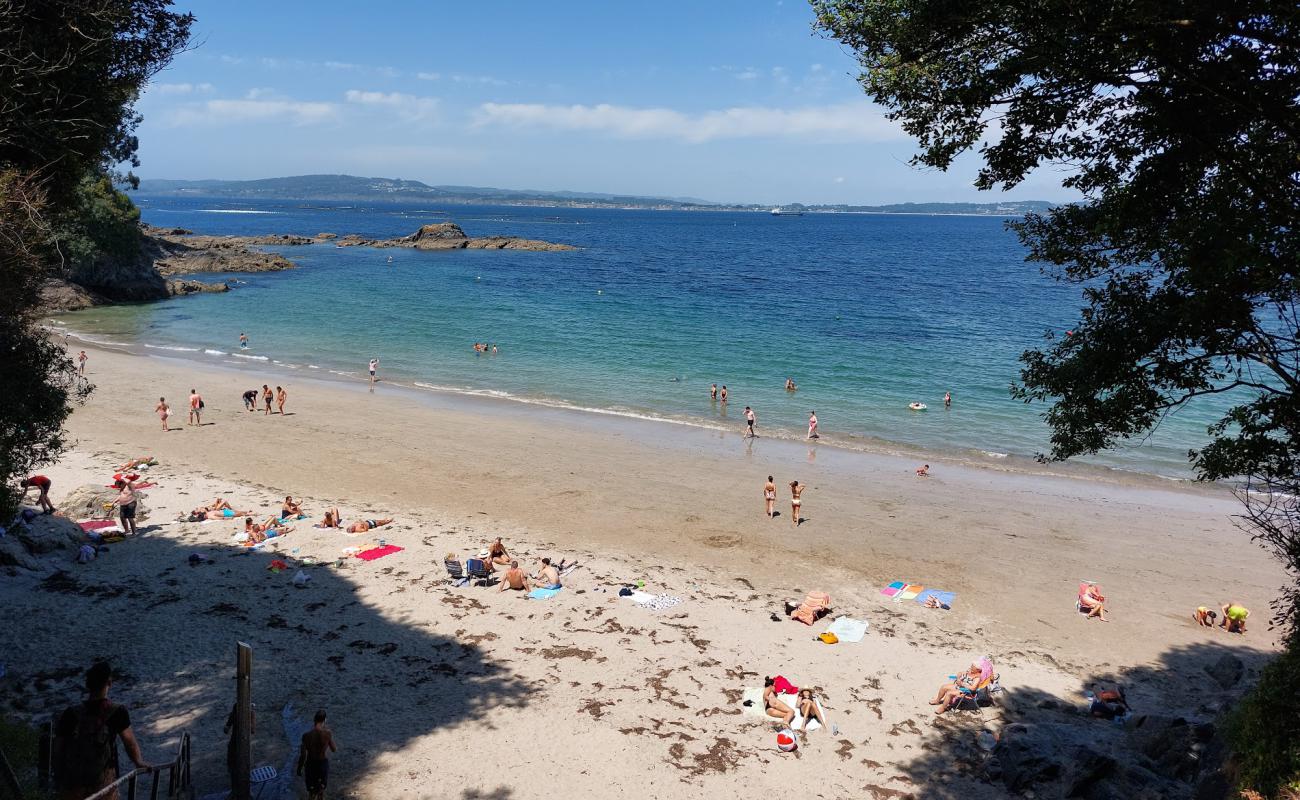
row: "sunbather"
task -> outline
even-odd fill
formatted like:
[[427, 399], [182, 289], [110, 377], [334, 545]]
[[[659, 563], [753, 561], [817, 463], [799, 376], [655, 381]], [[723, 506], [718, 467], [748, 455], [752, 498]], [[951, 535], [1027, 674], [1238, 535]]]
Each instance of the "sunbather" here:
[[281, 518], [288, 519], [299, 518], [305, 516], [302, 511], [300, 504], [293, 501], [292, 496], [286, 496], [281, 508]]
[[501, 537], [497, 537], [494, 542], [490, 545], [488, 559], [491, 563], [505, 566], [511, 564], [512, 558], [503, 544]]
[[265, 524], [254, 523], [252, 516], [245, 516], [245, 532], [248, 536], [248, 544], [258, 544], [273, 536], [285, 535], [294, 529], [284, 524], [276, 517], [269, 517]]
[[776, 691], [774, 685], [774, 679], [770, 677], [765, 677], [764, 682], [763, 700], [765, 709], [767, 715], [781, 720], [783, 724], [788, 726], [795, 716], [795, 712], [780, 699], [780, 695]]
[[550, 558], [543, 558], [541, 562], [541, 569], [538, 578], [541, 588], [550, 589], [558, 589], [562, 588], [558, 569], [551, 564]]
[[347, 531], [351, 533], [360, 533], [375, 529], [393, 523], [393, 518], [383, 518], [381, 519], [376, 519], [360, 520], [348, 526]]
[[322, 528], [338, 528], [342, 527], [342, 521], [339, 510], [335, 507], [326, 510], [322, 522], [315, 525], [315, 527]]
[[801, 689], [797, 697], [799, 712], [803, 719], [800, 731], [806, 731], [809, 721], [814, 718], [824, 727], [829, 727], [820, 708], [815, 700], [812, 690], [808, 689]]
[[1081, 606], [1087, 613], [1087, 617], [1096, 617], [1102, 621], [1108, 621], [1105, 616], [1105, 598], [1097, 584], [1088, 583], [1082, 588], [1078, 595], [1078, 600]]
[[202, 510], [219, 511], [226, 509], [232, 509], [233, 507], [224, 497], [218, 497], [210, 503], [201, 507]]
[[510, 568], [506, 571], [500, 584], [499, 591], [503, 591], [507, 589], [527, 591], [531, 589], [528, 579], [523, 570], [519, 568], [518, 561], [511, 561]]
[[942, 685], [934, 699], [928, 704], [939, 706], [934, 713], [941, 714], [955, 706], [965, 697], [973, 697], [984, 679], [986, 670], [983, 663], [979, 660], [972, 663], [967, 671], [955, 677], [953, 682]]
[[192, 511], [188, 519], [191, 522], [196, 521], [213, 520], [232, 519], [236, 517], [249, 515], [255, 512], [248, 510], [235, 510], [227, 503], [224, 508], [217, 509], [200, 507]]

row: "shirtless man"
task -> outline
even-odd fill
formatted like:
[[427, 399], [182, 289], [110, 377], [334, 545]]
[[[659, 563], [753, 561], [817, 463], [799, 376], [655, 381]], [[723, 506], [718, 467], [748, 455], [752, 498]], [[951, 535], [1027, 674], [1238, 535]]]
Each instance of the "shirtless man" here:
[[747, 438], [757, 438], [754, 428], [756, 421], [756, 416], [751, 407], [746, 406], [744, 410], [744, 415], [746, 420], [747, 428], [745, 436]]
[[540, 583], [540, 588], [549, 589], [557, 589], [562, 588], [560, 577], [557, 568], [551, 564], [551, 559], [548, 557], [541, 560], [542, 567], [539, 574], [538, 579]]
[[88, 360], [88, 355], [83, 349], [79, 354], [77, 358], [79, 365], [79, 376], [84, 377], [86, 361]]
[[305, 516], [299, 503], [293, 501], [292, 496], [286, 496], [281, 508], [281, 518], [287, 519]]
[[327, 716], [325, 711], [320, 710], [315, 713], [313, 728], [301, 736], [300, 750], [295, 774], [304, 775], [309, 800], [323, 800], [328, 781], [329, 765], [329, 753], [338, 751], [330, 729], [325, 724]]
[[321, 523], [317, 523], [314, 527], [321, 528], [340, 528], [342, 525], [341, 515], [337, 507], [328, 509], [324, 513], [324, 517]]
[[360, 533], [375, 529], [392, 523], [394, 520], [391, 518], [360, 520], [348, 526], [347, 531], [351, 533]]
[[256, 389], [246, 391], [241, 395], [247, 411], [252, 412], [256, 409], [259, 391]]
[[265, 409], [264, 415], [268, 415], [272, 413], [272, 405], [274, 397], [274, 392], [268, 387], [270, 386], [264, 384], [262, 388], [263, 392], [262, 396], [264, 401]]
[[198, 394], [196, 389], [192, 388], [189, 398], [189, 420], [188, 424], [201, 426], [201, 414], [204, 404], [201, 395]]
[[32, 488], [38, 489], [39, 493], [38, 501], [44, 513], [48, 515], [55, 513], [55, 508], [49, 498], [49, 491], [52, 484], [48, 477], [41, 475], [35, 475], [23, 480], [20, 484], [23, 500]]
[[284, 415], [284, 406], [287, 399], [287, 391], [278, 385], [276, 388], [276, 399], [278, 410], [280, 415]]
[[527, 591], [531, 589], [529, 582], [523, 570], [519, 568], [518, 560], [510, 562], [510, 568], [506, 571], [500, 584], [499, 591], [503, 591], [507, 589]]
[[490, 563], [504, 566], [512, 563], [512, 559], [502, 542], [501, 537], [497, 537], [495, 541], [490, 546], [488, 559]]

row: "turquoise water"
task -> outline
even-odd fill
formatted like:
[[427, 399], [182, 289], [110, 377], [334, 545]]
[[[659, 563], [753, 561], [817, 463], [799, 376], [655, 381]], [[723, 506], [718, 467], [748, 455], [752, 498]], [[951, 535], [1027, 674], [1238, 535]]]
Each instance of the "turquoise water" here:
[[[1000, 219], [979, 217], [824, 215], [775, 218], [767, 214], [474, 207], [354, 206], [141, 198], [145, 221], [210, 233], [359, 233], [373, 238], [403, 235], [428, 222], [455, 220], [471, 235], [511, 234], [578, 245], [574, 252], [372, 250], [319, 244], [282, 251], [302, 267], [288, 272], [231, 276], [247, 282], [231, 293], [91, 310], [61, 317], [71, 329], [160, 354], [362, 380], [369, 357], [381, 358], [381, 377], [420, 389], [465, 392], [740, 430], [744, 405], [754, 407], [762, 434], [803, 438], [809, 410], [816, 410], [826, 442], [854, 446], [903, 445], [988, 459], [1030, 457], [1047, 445], [1040, 409], [1011, 400], [1007, 388], [1018, 375], [1018, 353], [1038, 342], [1044, 329], [1068, 329], [1080, 303], [1078, 290], [1044, 278]], [[1097, 465], [1186, 477], [1185, 452], [1202, 440], [1210, 409], [1192, 410], [1172, 418], [1151, 440], [1092, 460]], [[709, 402], [708, 386], [715, 382], [730, 389], [729, 410]], [[497, 342], [500, 355], [476, 355], [475, 341]], [[237, 348], [241, 330], [252, 339], [248, 352]], [[796, 394], [783, 390], [787, 375], [800, 386]], [[913, 400], [929, 404], [926, 413], [908, 410]], [[953, 393], [953, 409], [943, 410], [943, 392]]]

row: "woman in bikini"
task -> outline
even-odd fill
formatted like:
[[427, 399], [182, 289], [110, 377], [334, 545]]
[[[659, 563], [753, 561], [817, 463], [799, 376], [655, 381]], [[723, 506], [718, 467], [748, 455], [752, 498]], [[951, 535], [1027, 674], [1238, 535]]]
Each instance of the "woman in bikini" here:
[[383, 518], [381, 519], [360, 520], [348, 526], [347, 531], [351, 533], [360, 533], [375, 529], [393, 523], [393, 518]]
[[168, 419], [171, 413], [169, 407], [166, 403], [164, 398], [160, 396], [159, 402], [155, 410], [158, 414], [161, 420], [162, 429], [165, 431], [169, 431]]
[[792, 524], [798, 526], [802, 521], [800, 516], [801, 502], [801, 495], [806, 487], [796, 480], [791, 482], [790, 487], [792, 495], [791, 504], [792, 502]]
[[763, 699], [765, 710], [768, 716], [780, 719], [784, 725], [788, 726], [795, 716], [795, 712], [781, 700], [774, 687], [774, 680], [770, 677], [765, 677], [765, 687], [763, 693]]
[[935, 698], [928, 704], [938, 706], [935, 714], [942, 714], [966, 696], [973, 696], [981, 681], [983, 671], [979, 662], [973, 662], [968, 671], [957, 676], [954, 681], [941, 686]]
[[776, 497], [776, 485], [775, 487], [773, 476], [769, 475], [763, 490], [766, 508], [766, 513], [769, 519], [773, 518], [775, 513], [774, 508]]
[[489, 552], [489, 561], [495, 564], [507, 566], [511, 563], [512, 559], [504, 546], [500, 537], [497, 537], [495, 541], [490, 545]]
[[284, 415], [284, 406], [287, 399], [287, 391], [277, 385], [276, 390], [276, 401], [279, 415]]
[[800, 731], [806, 731], [810, 720], [815, 719], [824, 727], [829, 727], [818, 704], [815, 700], [812, 690], [808, 689], [801, 689], [797, 697], [797, 704], [799, 713], [803, 720]]

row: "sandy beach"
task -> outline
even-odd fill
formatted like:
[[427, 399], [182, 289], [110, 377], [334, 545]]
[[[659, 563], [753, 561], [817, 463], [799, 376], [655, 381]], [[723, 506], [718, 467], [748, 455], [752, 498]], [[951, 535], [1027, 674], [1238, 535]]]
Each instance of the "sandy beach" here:
[[[814, 797], [1001, 797], [1005, 791], [981, 780], [981, 732], [1025, 720], [1075, 727], [1104, 749], [1123, 750], [1122, 729], [1077, 715], [1085, 687], [1120, 680], [1136, 710], [1210, 718], [1239, 688], [1208, 685], [1204, 666], [1230, 653], [1252, 670], [1277, 646], [1266, 617], [1284, 573], [1232, 523], [1239, 504], [1227, 491], [1144, 479], [1097, 481], [998, 471], [931, 460], [932, 478], [916, 478], [912, 460], [740, 436], [681, 426], [308, 378], [305, 374], [227, 369], [93, 348], [88, 373], [97, 391], [68, 421], [74, 449], [48, 474], [55, 503], [72, 487], [105, 481], [126, 458], [154, 455], [147, 531], [84, 566], [52, 554], [41, 571], [12, 570], [3, 580], [4, 704], [38, 721], [75, 699], [79, 673], [93, 658], [110, 658], [124, 676], [114, 694], [128, 705], [147, 756], [161, 760], [183, 730], [193, 735], [200, 796], [225, 788], [223, 720], [233, 698], [235, 640], [254, 645], [255, 762], [282, 769], [293, 753], [282, 712], [327, 708], [340, 745], [331, 780], [335, 797], [521, 797], [560, 789], [583, 796], [688, 798], [802, 792]], [[580, 561], [557, 597], [535, 601], [489, 587], [450, 586], [442, 556], [473, 554], [498, 535], [530, 570], [542, 555]], [[771, 725], [744, 712], [741, 693], [777, 673], [819, 691], [836, 732], [812, 731], [795, 754], [778, 753]], [[287, 493], [301, 499], [312, 518], [256, 553], [232, 544], [236, 523], [176, 523], [178, 515], [219, 495], [269, 515]], [[1003, 686], [1002, 707], [935, 718], [927, 702], [946, 677], [985, 652], [993, 657]], [[862, 642], [825, 645], [814, 637], [824, 629], [768, 616], [814, 589], [831, 594], [835, 613], [870, 623]], [[1195, 627], [1190, 612], [1232, 599], [1255, 610], [1245, 637]], [[896, 579], [957, 593], [951, 612], [892, 601], [879, 590]], [[392, 515], [395, 525], [355, 537], [309, 525], [333, 505], [349, 519]], [[207, 400], [203, 427], [188, 427], [179, 412], [165, 434], [152, 410], [160, 395], [180, 410], [192, 386]], [[286, 416], [244, 412], [239, 395], [266, 382], [289, 390]], [[1086, 620], [1073, 609], [1076, 587], [1084, 578], [1102, 583], [1112, 621]], [[621, 583], [639, 581], [682, 602], [663, 611], [640, 608], [616, 594]], [[306, 589], [266, 567], [272, 558], [314, 559]], [[404, 549], [374, 562], [337, 558], [381, 540]], [[802, 526], [791, 525], [788, 482], [805, 482]], [[778, 485], [777, 519], [764, 516], [761, 489], [769, 473]], [[216, 563], [190, 568], [190, 553], [210, 554]]]

